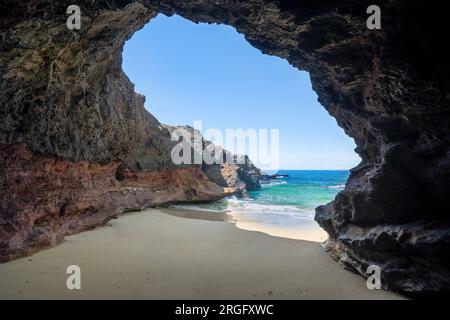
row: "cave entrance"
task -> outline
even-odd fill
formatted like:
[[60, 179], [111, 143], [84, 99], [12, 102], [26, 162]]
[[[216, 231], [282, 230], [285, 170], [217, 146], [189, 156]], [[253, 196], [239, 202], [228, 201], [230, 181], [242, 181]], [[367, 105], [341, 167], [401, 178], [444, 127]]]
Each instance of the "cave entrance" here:
[[[243, 36], [230, 26], [204, 23], [196, 24], [179, 16], [168, 17], [160, 13], [126, 43], [123, 56], [123, 69], [136, 86], [136, 91], [146, 95], [146, 109], [162, 123], [172, 126], [194, 126], [195, 122], [201, 121], [204, 129], [214, 129], [224, 133], [231, 129], [279, 129], [279, 168], [267, 167], [257, 158], [250, 156], [250, 160], [266, 174], [280, 173], [282, 177], [265, 178], [260, 190], [253, 190], [243, 199], [232, 198], [214, 203], [178, 208], [192, 210], [231, 211], [242, 228], [267, 232], [274, 235], [309, 240], [325, 240], [326, 236], [313, 220], [315, 207], [331, 202], [338, 192], [344, 189], [349, 169], [357, 165], [361, 158], [354, 152], [355, 143], [318, 102], [308, 74], [293, 67], [286, 60], [273, 56], [265, 55], [250, 45]], [[221, 141], [212, 141], [227, 149]]]

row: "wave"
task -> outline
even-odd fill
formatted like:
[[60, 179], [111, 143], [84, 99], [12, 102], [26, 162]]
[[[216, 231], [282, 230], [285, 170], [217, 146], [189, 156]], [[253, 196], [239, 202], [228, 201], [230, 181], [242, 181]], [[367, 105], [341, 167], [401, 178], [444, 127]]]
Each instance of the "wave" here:
[[221, 213], [226, 212], [232, 214], [253, 214], [261, 216], [273, 216], [271, 215], [291, 217], [298, 219], [312, 219], [314, 215], [314, 210], [306, 209], [291, 205], [266, 204], [257, 202], [253, 199], [239, 199], [235, 197], [230, 197], [220, 201], [220, 209], [217, 208], [217, 203], [209, 205], [194, 205], [190, 204], [176, 205], [172, 207], [181, 209], [208, 212], [219, 212]]
[[345, 188], [345, 184], [339, 184], [341, 185], [336, 185], [328, 186], [325, 188], [336, 190], [343, 189]]
[[235, 197], [231, 197], [221, 201], [221, 206], [224, 207], [219, 209], [214, 204], [210, 205], [196, 205], [190, 204], [176, 205], [170, 206], [173, 208], [198, 211], [207, 212], [214, 212], [221, 213], [226, 212], [232, 214], [247, 214], [272, 215], [287, 216], [298, 219], [312, 219], [314, 215], [314, 210], [301, 208], [291, 205], [264, 204], [255, 202], [253, 199], [238, 199]]
[[[292, 239], [296, 239], [320, 242], [326, 239], [326, 234], [314, 221], [314, 210], [301, 208], [294, 205], [263, 203], [253, 199], [238, 199], [235, 197], [231, 197], [219, 201], [213, 204], [186, 204], [174, 206], [174, 207], [186, 210], [202, 211], [226, 213], [228, 217], [225, 221], [232, 223], [237, 227], [241, 229], [262, 232], [274, 236]], [[222, 210], [217, 210], [218, 206]]]
[[261, 186], [262, 188], [273, 187], [275, 186], [287, 184], [289, 182], [283, 181], [270, 181], [269, 183], [261, 184]]
[[313, 217], [315, 211], [300, 208], [290, 205], [282, 205], [268, 204], [254, 203], [244, 201], [231, 205], [228, 208], [231, 213], [256, 213], [260, 214], [283, 215], [287, 215], [294, 218], [307, 218], [309, 219]]

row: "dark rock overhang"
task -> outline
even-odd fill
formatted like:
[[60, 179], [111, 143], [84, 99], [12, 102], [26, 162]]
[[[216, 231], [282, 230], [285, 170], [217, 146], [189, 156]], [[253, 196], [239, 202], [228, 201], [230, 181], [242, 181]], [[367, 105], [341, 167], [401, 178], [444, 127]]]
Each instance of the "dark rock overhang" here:
[[[298, 68], [310, 72], [313, 87], [322, 104], [349, 136], [354, 137], [362, 163], [352, 171], [345, 190], [332, 203], [317, 209], [316, 219], [330, 234], [329, 249], [345, 266], [366, 276], [367, 265], [380, 265], [385, 287], [408, 293], [450, 290], [449, 240], [450, 184], [450, 116], [449, 73], [445, 12], [425, 1], [377, 1], [382, 11], [382, 30], [368, 30], [366, 25], [368, 1], [232, 1], [228, 0], [96, 1], [77, 1], [83, 12], [82, 29], [70, 31], [65, 27], [66, 9], [70, 1], [49, 1], [29, 0], [16, 5], [16, 1], [1, 1], [0, 48], [0, 142], [4, 144], [25, 143], [33, 152], [69, 160], [102, 163], [117, 161], [134, 170], [138, 162], [141, 169], [152, 170], [171, 167], [166, 139], [168, 133], [143, 107], [143, 98], [135, 93], [133, 86], [121, 69], [121, 54], [124, 42], [158, 13], [177, 14], [196, 22], [223, 23], [233, 26], [254, 46], [264, 53], [279, 56]], [[1, 210], [2, 217], [15, 214]]]

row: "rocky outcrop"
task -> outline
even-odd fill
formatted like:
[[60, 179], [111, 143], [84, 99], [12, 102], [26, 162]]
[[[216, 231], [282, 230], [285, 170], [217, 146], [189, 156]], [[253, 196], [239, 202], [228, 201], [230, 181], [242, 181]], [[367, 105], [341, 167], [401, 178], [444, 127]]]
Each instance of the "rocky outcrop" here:
[[[385, 287], [407, 293], [437, 292], [450, 289], [449, 213], [450, 209], [450, 121], [449, 70], [445, 12], [423, 0], [377, 0], [382, 12], [382, 30], [368, 30], [366, 9], [372, 2], [351, 0], [333, 1], [288, 0], [242, 1], [217, 0], [77, 1], [83, 12], [81, 31], [69, 31], [64, 24], [68, 1], [23, 0], [18, 7], [16, 1], [2, 0], [0, 14], [0, 142], [9, 145], [24, 144], [33, 153], [75, 162], [85, 161], [102, 165], [116, 162], [128, 170], [175, 170], [168, 159], [167, 131], [143, 107], [143, 98], [133, 92], [133, 86], [123, 73], [120, 65], [123, 42], [159, 12], [170, 15], [179, 14], [193, 21], [225, 23], [234, 26], [250, 43], [263, 52], [285, 58], [295, 67], [310, 72], [313, 87], [323, 105], [347, 134], [354, 138], [363, 163], [352, 171], [346, 187], [331, 204], [317, 209], [316, 219], [330, 234], [329, 252], [344, 265], [366, 276], [366, 265], [375, 264], [382, 268], [382, 281]], [[6, 210], [2, 201], [1, 228], [13, 236], [30, 227], [30, 220], [21, 220], [14, 208]], [[14, 192], [7, 183], [5, 192], [14, 197]], [[12, 228], [9, 221], [18, 221]]]
[[117, 162], [102, 165], [86, 161], [75, 162], [54, 157], [34, 154], [22, 144], [0, 146], [0, 174], [2, 178], [0, 186], [1, 213], [0, 220], [0, 263], [61, 243], [64, 236], [103, 225], [123, 212], [141, 210], [148, 207], [161, 206], [177, 202], [193, 202], [218, 200], [226, 195], [223, 189], [210, 181], [197, 166], [173, 170], [159, 170], [134, 172], [120, 168]]
[[[65, 17], [65, 11], [69, 3], [43, 3], [39, 1], [29, 1], [18, 8], [11, 2], [2, 2], [2, 14], [13, 15], [1, 19], [0, 66], [1, 73], [0, 92], [1, 117], [0, 126], [0, 187], [0, 261], [7, 261], [59, 243], [63, 236], [101, 225], [122, 212], [178, 202], [217, 200], [228, 194], [227, 190], [212, 183], [201, 171], [200, 166], [174, 166], [170, 157], [173, 144], [169, 131], [144, 109], [144, 97], [134, 92], [134, 87], [121, 69], [121, 54], [124, 42], [137, 29], [143, 26], [152, 15], [140, 2], [113, 11], [106, 2], [93, 11], [83, 10], [83, 34], [68, 30], [65, 24], [52, 19], [61, 14]], [[18, 20], [26, 20], [18, 24]]]
[[[202, 170], [210, 180], [218, 185], [233, 191], [236, 196], [246, 196], [248, 191], [256, 191], [262, 189], [258, 181], [262, 171], [253, 164], [247, 155], [235, 155], [228, 151], [220, 147], [215, 145], [210, 141], [204, 138], [199, 131], [189, 126], [172, 126], [164, 125], [172, 134], [179, 129], [186, 131], [190, 137], [189, 146], [191, 149], [191, 163], [193, 163], [195, 158], [194, 153], [199, 153], [202, 160], [201, 166]], [[203, 153], [208, 153], [211, 158], [218, 159], [213, 163], [205, 163]], [[195, 137], [198, 137], [201, 148], [196, 147]], [[175, 135], [173, 140], [177, 140]]]
[[223, 164], [202, 165], [202, 170], [210, 180], [222, 187], [229, 187], [237, 190], [239, 196], [246, 196], [248, 191], [256, 191], [261, 189], [261, 186], [259, 182], [259, 177], [261, 172], [251, 161], [248, 156], [244, 155], [240, 161], [236, 155], [235, 158], [234, 163], [228, 164], [227, 163]]

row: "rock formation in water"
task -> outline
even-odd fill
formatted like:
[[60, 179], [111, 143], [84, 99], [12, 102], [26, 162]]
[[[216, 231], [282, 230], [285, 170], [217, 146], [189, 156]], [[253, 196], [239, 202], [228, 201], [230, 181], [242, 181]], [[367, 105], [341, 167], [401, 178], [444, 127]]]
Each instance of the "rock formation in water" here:
[[[449, 224], [450, 202], [450, 88], [445, 10], [422, 0], [377, 0], [382, 12], [382, 30], [369, 30], [366, 25], [368, 1], [362, 0], [265, 0], [240, 1], [226, 0], [116, 0], [76, 1], [82, 10], [82, 29], [69, 31], [66, 26], [66, 9], [72, 1], [0, 0], [0, 141], [2, 145], [1, 180], [0, 249], [4, 257], [49, 241], [50, 230], [67, 228], [64, 217], [73, 214], [71, 221], [80, 221], [89, 209], [77, 211], [78, 206], [89, 208], [89, 190], [71, 197], [93, 185], [104, 201], [114, 207], [114, 198], [108, 190], [135, 175], [134, 181], [149, 172], [175, 172], [182, 169], [191, 180], [198, 174], [203, 182], [203, 173], [190, 168], [174, 168], [169, 159], [168, 132], [143, 108], [144, 98], [134, 92], [133, 86], [121, 69], [121, 53], [125, 41], [158, 13], [177, 14], [196, 22], [223, 23], [233, 26], [254, 46], [264, 53], [279, 56], [294, 66], [310, 73], [313, 87], [323, 105], [347, 134], [355, 139], [362, 163], [352, 171], [346, 187], [332, 203], [317, 209], [316, 219], [330, 235], [328, 250], [344, 266], [365, 276], [368, 264], [381, 266], [383, 287], [407, 293], [437, 292], [450, 289], [450, 228]], [[54, 202], [54, 193], [67, 194], [67, 201]], [[92, 213], [102, 219], [105, 214]], [[116, 176], [115, 164], [120, 170]]]

